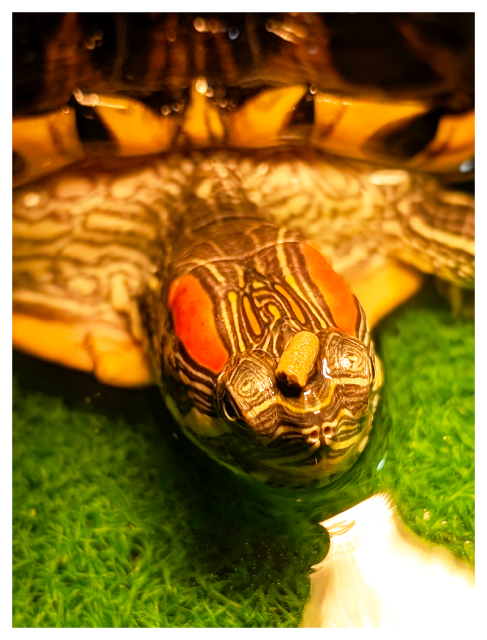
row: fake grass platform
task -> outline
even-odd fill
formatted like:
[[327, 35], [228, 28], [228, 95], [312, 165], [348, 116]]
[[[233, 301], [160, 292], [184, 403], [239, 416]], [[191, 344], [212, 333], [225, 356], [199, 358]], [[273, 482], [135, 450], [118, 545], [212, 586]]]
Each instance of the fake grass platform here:
[[13, 391], [13, 627], [296, 627], [309, 592], [309, 567], [323, 558], [328, 544], [326, 532], [315, 523], [383, 489], [390, 490], [407, 524], [427, 539], [447, 547], [471, 564], [474, 557], [474, 322], [452, 318], [447, 306], [431, 287], [384, 321], [375, 334], [386, 380], [370, 443], [358, 464], [329, 487], [318, 492], [269, 490], [240, 480], [207, 459], [178, 433], [155, 389], [143, 391], [119, 390], [103, 386], [88, 376], [14, 354]]

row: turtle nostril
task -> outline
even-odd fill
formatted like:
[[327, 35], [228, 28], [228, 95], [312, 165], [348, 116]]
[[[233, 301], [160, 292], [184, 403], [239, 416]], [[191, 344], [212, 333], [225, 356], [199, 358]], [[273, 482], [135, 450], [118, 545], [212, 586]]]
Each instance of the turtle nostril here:
[[319, 441], [320, 435], [320, 431], [318, 427], [316, 427], [311, 430], [308, 435], [308, 441], [311, 443], [315, 443]]
[[326, 426], [323, 430], [323, 435], [325, 444], [329, 446], [330, 446], [335, 435], [335, 430], [334, 428], [330, 426]]

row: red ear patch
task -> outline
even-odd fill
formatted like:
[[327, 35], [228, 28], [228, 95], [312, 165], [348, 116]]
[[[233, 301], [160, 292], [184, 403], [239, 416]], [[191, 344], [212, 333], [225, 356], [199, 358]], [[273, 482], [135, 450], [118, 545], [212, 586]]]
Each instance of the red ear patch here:
[[355, 335], [358, 313], [356, 302], [350, 290], [343, 280], [333, 270], [328, 262], [318, 250], [306, 243], [301, 243], [300, 248], [304, 255], [309, 276], [324, 298], [332, 314], [338, 328], [352, 335]]
[[172, 314], [176, 334], [193, 360], [216, 373], [220, 372], [228, 359], [229, 355], [217, 331], [212, 299], [203, 287], [199, 279], [191, 275], [187, 275], [173, 281], [170, 286], [168, 297], [168, 304]]

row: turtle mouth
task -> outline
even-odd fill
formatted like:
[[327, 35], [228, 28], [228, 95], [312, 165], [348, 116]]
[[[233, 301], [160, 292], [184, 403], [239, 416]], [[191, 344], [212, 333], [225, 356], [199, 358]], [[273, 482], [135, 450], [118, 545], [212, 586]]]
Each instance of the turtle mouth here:
[[344, 425], [340, 428], [327, 424], [315, 425], [296, 434], [295, 427], [289, 426], [288, 438], [284, 436], [279, 439], [264, 437], [257, 438], [246, 425], [242, 424], [239, 430], [225, 435], [219, 443], [206, 443], [212, 447], [211, 455], [236, 471], [240, 471], [259, 479], [272, 486], [304, 487], [325, 485], [333, 478], [347, 471], [356, 461], [367, 443], [372, 423], [372, 414], [367, 414], [354, 425], [350, 424]]
[[250, 427], [241, 421], [231, 423], [231, 428], [223, 417], [213, 418], [223, 429], [212, 428], [211, 433], [207, 424], [196, 427], [197, 417], [194, 407], [188, 416], [177, 415], [178, 421], [189, 439], [214, 460], [239, 475], [252, 477], [271, 486], [293, 488], [306, 488], [325, 485], [352, 466], [363, 450], [367, 441], [372, 421], [371, 414], [358, 421], [354, 428], [350, 423], [339, 428], [324, 423], [303, 429], [298, 432], [295, 425], [281, 425], [282, 429], [289, 429], [280, 439], [263, 436], [257, 437]]

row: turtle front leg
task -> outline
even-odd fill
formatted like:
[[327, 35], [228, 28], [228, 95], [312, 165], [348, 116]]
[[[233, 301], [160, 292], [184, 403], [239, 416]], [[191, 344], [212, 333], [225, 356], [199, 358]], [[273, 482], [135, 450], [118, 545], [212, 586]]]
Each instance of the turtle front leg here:
[[360, 301], [365, 311], [369, 327], [372, 328], [391, 311], [405, 302], [422, 288], [426, 275], [413, 267], [392, 259], [384, 258], [373, 268], [367, 268], [367, 265], [362, 265], [362, 269], [357, 269], [346, 275], [346, 280], [351, 289]]
[[152, 383], [158, 376], [150, 342], [150, 318], [144, 317], [144, 300], [150, 307], [160, 288], [158, 272], [163, 252], [160, 229], [163, 224], [161, 208], [155, 205], [161, 201], [160, 180], [152, 167], [119, 175], [109, 171], [94, 174], [86, 170], [64, 173], [15, 190], [13, 194], [13, 343], [15, 347], [33, 355], [67, 366], [91, 372], [102, 382], [118, 386], [141, 386]]

